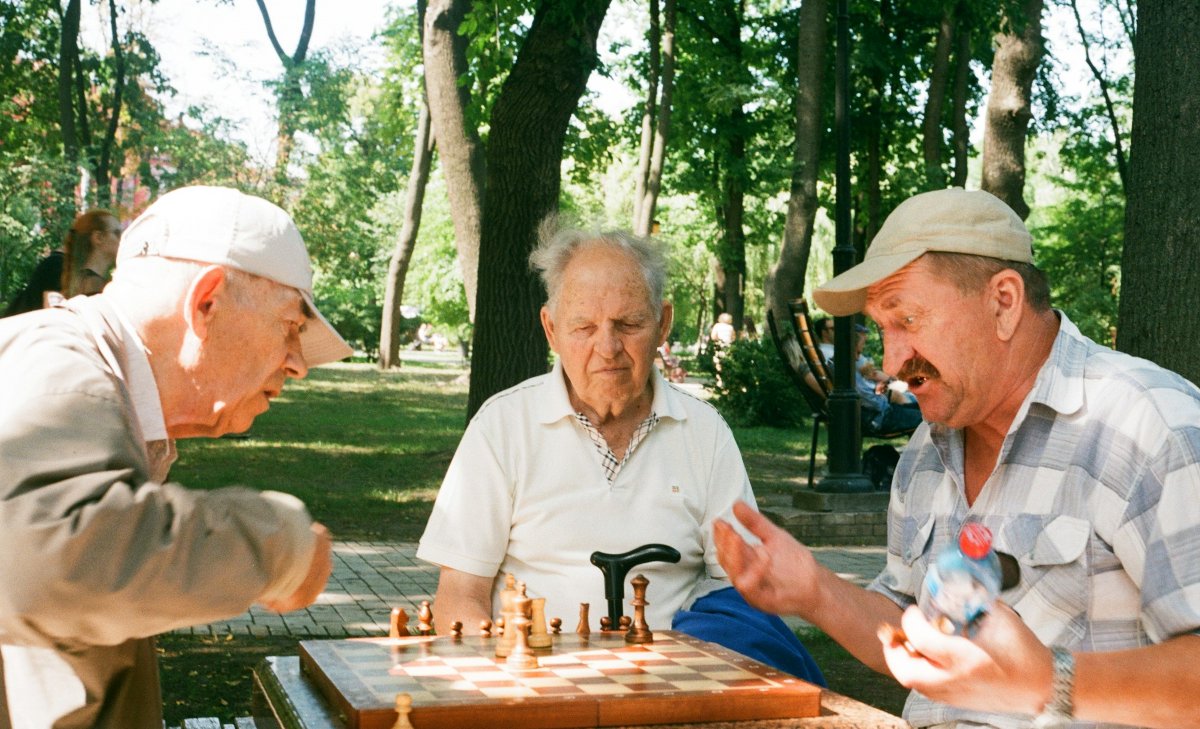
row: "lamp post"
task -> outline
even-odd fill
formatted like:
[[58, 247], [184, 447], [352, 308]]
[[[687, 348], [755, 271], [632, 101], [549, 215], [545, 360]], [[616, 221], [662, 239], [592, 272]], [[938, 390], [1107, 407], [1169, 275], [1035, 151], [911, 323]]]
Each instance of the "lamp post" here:
[[[854, 384], [854, 323], [852, 317], [835, 317], [833, 391], [829, 395], [830, 425], [828, 432], [828, 473], [816, 487], [818, 491], [839, 493], [866, 492], [872, 489], [871, 481], [861, 472], [861, 436], [860, 403]], [[835, 208], [835, 246], [833, 251], [834, 273], [839, 274], [855, 265], [855, 253], [850, 237], [850, 137], [848, 107], [849, 79], [849, 59], [848, 0], [837, 0], [835, 65], [836, 201]]]

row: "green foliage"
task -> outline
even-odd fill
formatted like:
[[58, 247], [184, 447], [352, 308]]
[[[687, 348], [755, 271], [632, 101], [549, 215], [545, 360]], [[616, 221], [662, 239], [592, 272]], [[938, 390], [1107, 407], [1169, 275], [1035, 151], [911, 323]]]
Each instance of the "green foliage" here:
[[39, 260], [50, 251], [59, 246], [74, 217], [73, 201], [60, 195], [58, 191], [71, 185], [72, 175], [59, 159], [32, 153], [20, 156], [0, 149], [0, 312], [19, 293]]
[[713, 388], [713, 403], [727, 420], [738, 425], [763, 425], [775, 427], [789, 427], [800, 423], [809, 412], [807, 407], [784, 369], [771, 340], [743, 340], [735, 340], [723, 353], [717, 355], [718, 378]]

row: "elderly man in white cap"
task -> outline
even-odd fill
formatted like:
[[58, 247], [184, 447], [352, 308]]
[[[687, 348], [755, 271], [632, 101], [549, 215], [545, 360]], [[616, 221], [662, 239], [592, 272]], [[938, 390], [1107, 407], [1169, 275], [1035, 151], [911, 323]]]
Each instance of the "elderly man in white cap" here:
[[[899, 205], [875, 237], [863, 262], [816, 290], [814, 299], [837, 316], [864, 311], [878, 323], [885, 341], [884, 369], [907, 381], [927, 420], [913, 436], [896, 469], [890, 506], [887, 567], [867, 589], [857, 588], [816, 563], [810, 551], [746, 507], [734, 513], [763, 543], [752, 547], [724, 523], [715, 526], [720, 561], [749, 602], [769, 611], [801, 615], [836, 639], [862, 661], [913, 689], [904, 716], [915, 726], [983, 727], [1124, 726], [1173, 727], [1198, 726], [1200, 622], [1200, 391], [1184, 379], [1149, 362], [1106, 349], [1084, 337], [1063, 312], [1050, 308], [1046, 278], [1032, 263], [1031, 239], [1022, 222], [1006, 205], [986, 192], [955, 189], [920, 194]], [[973, 638], [942, 634], [914, 607], [931, 560], [971, 520], [991, 529], [996, 549], [1016, 558], [1021, 576], [981, 621]]]
[[165, 194], [128, 227], [122, 239], [114, 279], [101, 294], [0, 321], [0, 615], [0, 727], [162, 729], [162, 710], [153, 635], [236, 615], [255, 603], [280, 612], [310, 605], [323, 588], [332, 568], [330, 534], [290, 495], [235, 488], [196, 492], [166, 481], [176, 438], [218, 435], [245, 430], [280, 392], [287, 378], [304, 378], [308, 367], [346, 357], [351, 350], [318, 313], [312, 301], [312, 273], [303, 240], [289, 216], [272, 203], [227, 188], [191, 187]]

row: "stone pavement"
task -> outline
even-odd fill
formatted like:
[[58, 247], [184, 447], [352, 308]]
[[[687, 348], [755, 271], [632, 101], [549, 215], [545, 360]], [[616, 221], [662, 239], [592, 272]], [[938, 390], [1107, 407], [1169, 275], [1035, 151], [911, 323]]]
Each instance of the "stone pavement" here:
[[[233, 619], [175, 631], [183, 634], [318, 637], [375, 636], [387, 634], [391, 608], [404, 607], [415, 625], [417, 610], [422, 600], [433, 600], [437, 582], [437, 568], [415, 558], [416, 543], [354, 542], [334, 542], [334, 570], [326, 590], [314, 604], [304, 610], [281, 614], [257, 607]], [[859, 547], [811, 547], [819, 562], [847, 579], [864, 586], [883, 568], [886, 548], [879, 546]], [[794, 627], [803, 621], [788, 619]], [[603, 583], [597, 572], [597, 585]]]

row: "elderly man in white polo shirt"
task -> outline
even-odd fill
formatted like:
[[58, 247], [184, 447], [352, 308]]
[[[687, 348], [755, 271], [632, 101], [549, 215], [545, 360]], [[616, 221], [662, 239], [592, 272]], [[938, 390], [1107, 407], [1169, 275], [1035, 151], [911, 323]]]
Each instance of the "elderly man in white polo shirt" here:
[[445, 478], [417, 554], [442, 568], [433, 613], [442, 626], [460, 620], [468, 632], [496, 614], [504, 575], [510, 573], [526, 583], [530, 597], [546, 597], [546, 613], [573, 625], [581, 603], [599, 604], [604, 597], [602, 574], [588, 560], [593, 551], [621, 553], [648, 543], [663, 543], [681, 552], [679, 563], [651, 562], [636, 568], [649, 579], [647, 619], [652, 629], [708, 624], [694, 632], [707, 639], [728, 631], [714, 624], [708, 604], [742, 622], [739, 650], [749, 651], [756, 621], [762, 625], [759, 643], [775, 654], [755, 657], [811, 679], [822, 680], [809, 655], [780, 621], [753, 610], [730, 588], [714, 552], [710, 525], [739, 499], [754, 503], [750, 484], [733, 433], [710, 405], [665, 382], [654, 366], [654, 354], [671, 330], [672, 306], [663, 300], [666, 261], [658, 245], [620, 233], [595, 234], [566, 230], [545, 237], [530, 259], [542, 274], [549, 297], [540, 314], [547, 340], [559, 358], [552, 371], [497, 394], [484, 404], [470, 423]]

